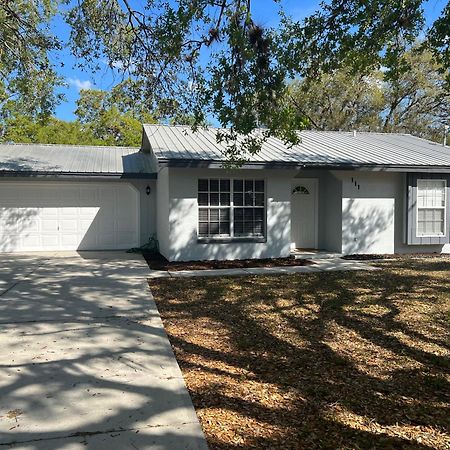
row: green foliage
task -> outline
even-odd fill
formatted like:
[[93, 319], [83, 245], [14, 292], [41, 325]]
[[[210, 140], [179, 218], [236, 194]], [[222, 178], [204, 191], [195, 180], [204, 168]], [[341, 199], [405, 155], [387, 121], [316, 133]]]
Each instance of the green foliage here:
[[382, 89], [382, 74], [375, 72], [368, 75], [352, 74], [347, 69], [337, 70], [330, 74], [326, 74], [314, 81], [296, 81], [291, 84], [288, 93], [288, 99], [308, 121], [308, 126], [320, 130], [371, 130], [378, 129], [380, 125], [380, 114], [384, 107], [384, 99]]
[[81, 145], [94, 144], [101, 144], [92, 135], [89, 130], [84, 129], [79, 122], [68, 122], [53, 118], [49, 118], [44, 121], [39, 121], [27, 116], [17, 115], [7, 120], [5, 130], [2, 141], [6, 142], [27, 143], [62, 144], [76, 144]]
[[141, 146], [142, 123], [156, 123], [154, 117], [146, 110], [142, 104], [136, 104], [136, 99], [129, 94], [129, 90], [133, 85], [133, 81], [125, 81], [125, 82], [113, 88], [111, 92], [89, 89], [91, 90], [81, 90], [75, 113], [80, 123], [85, 125], [94, 138], [108, 145]]
[[113, 109], [102, 114], [99, 122], [93, 122], [83, 123], [78, 120], [71, 122], [60, 120], [53, 117], [42, 120], [37, 120], [27, 116], [19, 115], [12, 117], [5, 122], [5, 131], [0, 141], [6, 142], [56, 144], [91, 145], [132, 146], [138, 147], [141, 145], [142, 123], [126, 114], [122, 115]]
[[[40, 118], [50, 114], [60, 99], [53, 88], [60, 83], [48, 55], [67, 43], [82, 68], [96, 70], [102, 60], [128, 80], [110, 94], [97, 99], [94, 94], [79, 107], [82, 121], [97, 123], [91, 131], [95, 138], [119, 143], [135, 141], [124, 136], [134, 132], [134, 120], [147, 120], [145, 113], [158, 111], [158, 117], [189, 122], [195, 128], [205, 123], [207, 116], [215, 116], [223, 127], [229, 127], [231, 131], [216, 137], [228, 143], [230, 157], [240, 159], [244, 150], [257, 153], [263, 140], [276, 135], [290, 144], [299, 140], [296, 131], [307, 124], [299, 109], [286, 100], [289, 80], [301, 78], [313, 83], [319, 75], [333, 73], [344, 68], [351, 75], [366, 75], [385, 67], [384, 79], [395, 87], [394, 98], [405, 83], [404, 78], [413, 68], [414, 60], [403, 56], [420, 36], [425, 38], [422, 48], [429, 49], [442, 74], [448, 76], [450, 61], [448, 32], [450, 16], [450, 6], [446, 7], [441, 15], [428, 30], [425, 26], [423, 0], [332, 0], [322, 3], [319, 10], [304, 20], [296, 20], [284, 14], [281, 0], [272, 0], [280, 5], [281, 23], [277, 29], [263, 27], [254, 20], [251, 0], [148, 0], [141, 2], [117, 0], [80, 0], [73, 2], [54, 0], [19, 0], [0, 2], [0, 98], [1, 121], [18, 113]], [[71, 29], [69, 42], [63, 42], [51, 32], [50, 23], [56, 13], [62, 13]], [[395, 106], [388, 122], [395, 124], [398, 116]], [[90, 102], [100, 105], [100, 113], [96, 113]], [[256, 134], [252, 131], [260, 126], [266, 127]], [[245, 141], [237, 140], [240, 134], [246, 135]], [[176, 105], [176, 110], [167, 109], [170, 104]], [[365, 117], [371, 127], [373, 118]], [[361, 121], [358, 115], [350, 120]]]
[[134, 118], [129, 113], [121, 114], [114, 106], [112, 108], [99, 112], [94, 120], [85, 124], [86, 127], [97, 141], [101, 142], [105, 145], [136, 146], [141, 146], [142, 130], [142, 125], [140, 121]]
[[49, 56], [50, 52], [61, 48], [61, 41], [50, 32], [50, 22], [60, 2], [56, 0], [17, 0], [15, 1], [0, 1], [0, 118], [11, 114], [11, 110], [29, 115], [42, 117], [53, 112], [55, 105], [63, 99], [55, 93], [55, 87], [62, 85], [62, 79], [56, 74], [54, 66], [50, 62]]
[[[314, 76], [321, 72], [329, 72], [340, 67], [351, 68], [356, 74], [382, 66], [390, 70], [399, 69], [399, 58], [415, 41], [424, 29], [425, 23], [422, 0], [404, 0], [400, 2], [396, 0], [333, 0], [322, 4], [321, 9], [302, 22], [295, 22], [286, 17], [284, 21], [282, 40], [288, 43], [288, 55], [294, 53], [294, 57], [290, 61], [286, 59], [286, 65], [290, 65], [293, 72], [298, 72], [298, 61], [301, 61], [300, 71], [303, 75]], [[408, 68], [403, 66], [403, 71]]]
[[441, 71], [445, 76], [448, 84], [450, 87], [450, 41], [449, 37], [450, 23], [450, 1], [445, 8], [441, 16], [435, 22], [429, 31], [428, 35], [428, 39], [425, 44], [433, 53], [436, 59], [440, 63]]
[[422, 52], [417, 45], [413, 50], [405, 53], [401, 58], [405, 64], [412, 68], [407, 72], [399, 71], [395, 77], [383, 73], [377, 70], [362, 74], [354, 74], [348, 69], [339, 69], [330, 74], [324, 74], [314, 81], [305, 80], [292, 83], [289, 90], [288, 99], [309, 121], [309, 127], [324, 130], [348, 130], [398, 132], [404, 132], [441, 141], [444, 126], [450, 116], [450, 93], [446, 88], [446, 82], [440, 65], [435, 62], [429, 52]]
[[67, 144], [96, 145], [141, 146], [142, 122], [149, 123], [155, 123], [153, 116], [143, 110], [143, 106], [133, 107], [134, 100], [129, 99], [126, 94], [127, 90], [123, 90], [122, 86], [128, 87], [132, 84], [127, 82], [123, 85], [119, 85], [110, 92], [90, 89], [91, 90], [81, 90], [75, 113], [78, 119], [72, 122], [68, 122], [52, 118], [46, 118], [38, 119], [33, 116], [14, 111], [5, 118], [2, 141], [11, 142], [25, 142]]
[[450, 92], [446, 83], [443, 67], [434, 61], [431, 54], [427, 52], [419, 52], [416, 48], [405, 54], [402, 58], [411, 69], [407, 72], [400, 72], [396, 78], [391, 78], [384, 86], [383, 92], [386, 106], [384, 112], [383, 131], [405, 131], [420, 136], [429, 137], [433, 139], [441, 140], [444, 125], [448, 124], [450, 116]]

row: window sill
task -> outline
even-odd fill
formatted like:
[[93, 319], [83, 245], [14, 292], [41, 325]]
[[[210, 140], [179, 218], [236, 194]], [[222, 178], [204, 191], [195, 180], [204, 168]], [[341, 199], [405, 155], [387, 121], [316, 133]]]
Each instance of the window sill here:
[[265, 237], [247, 237], [213, 238], [212, 237], [206, 238], [201, 238], [197, 238], [197, 243], [221, 243], [225, 244], [232, 243], [266, 243], [267, 241]]

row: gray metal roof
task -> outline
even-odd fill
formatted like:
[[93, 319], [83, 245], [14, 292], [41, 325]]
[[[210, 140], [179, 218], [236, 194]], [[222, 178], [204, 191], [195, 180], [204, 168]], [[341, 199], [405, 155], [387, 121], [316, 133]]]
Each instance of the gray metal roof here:
[[84, 146], [47, 144], [0, 144], [0, 174], [4, 175], [37, 174], [55, 175], [60, 174], [119, 176], [133, 176], [153, 173], [152, 160], [150, 155], [140, 152], [138, 148], [126, 147]]
[[[351, 132], [301, 131], [301, 144], [289, 147], [280, 140], [272, 137], [267, 140], [258, 154], [247, 156], [247, 162], [269, 166], [279, 163], [310, 166], [343, 167], [351, 166], [356, 167], [372, 166], [395, 167], [435, 167], [450, 170], [450, 147], [444, 147], [439, 144], [406, 134], [359, 132], [355, 135]], [[160, 162], [181, 161], [211, 161], [220, 162], [225, 160], [224, 153], [227, 145], [217, 143], [216, 138], [217, 128], [199, 129], [196, 133], [188, 126], [143, 125], [153, 152]]]

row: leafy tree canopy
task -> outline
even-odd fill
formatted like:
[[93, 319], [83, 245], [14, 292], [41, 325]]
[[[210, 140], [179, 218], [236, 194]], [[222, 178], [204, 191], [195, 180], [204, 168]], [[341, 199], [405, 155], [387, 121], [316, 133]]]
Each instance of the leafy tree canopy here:
[[31, 117], [23, 115], [17, 115], [10, 118], [6, 121], [5, 131], [1, 141], [7, 142], [24, 143], [64, 144], [93, 145], [97, 144], [102, 145], [104, 143], [97, 141], [89, 131], [84, 129], [78, 121], [68, 122], [51, 117], [43, 121], [37, 120]]
[[[236, 133], [243, 133], [249, 136], [242, 148], [257, 152], [260, 142], [250, 134], [254, 128], [263, 124], [266, 128], [262, 136], [276, 135], [289, 142], [298, 140], [295, 130], [307, 126], [307, 121], [286, 99], [289, 79], [304, 78], [311, 80], [344, 67], [352, 73], [366, 73], [384, 66], [384, 78], [400, 83], [400, 78], [412, 68], [408, 59], [402, 57], [419, 36], [425, 36], [423, 47], [429, 49], [444, 75], [450, 81], [449, 69], [450, 61], [448, 31], [450, 27], [450, 5], [443, 9], [441, 16], [426, 29], [423, 6], [425, 0], [331, 0], [304, 21], [297, 21], [283, 13], [281, 0], [272, 0], [280, 5], [281, 21], [277, 29], [265, 28], [254, 20], [251, 0], [150, 0], [140, 2], [129, 0], [18, 0], [0, 3], [0, 19], [2, 26], [0, 39], [1, 95], [6, 98], [13, 93], [27, 94], [30, 87], [20, 83], [31, 76], [41, 80], [40, 74], [48, 78], [48, 86], [54, 86], [59, 81], [47, 55], [64, 44], [52, 32], [49, 24], [54, 14], [62, 12], [71, 29], [69, 46], [81, 65], [93, 69], [103, 60], [134, 82], [149, 111], [162, 110], [174, 100], [180, 113], [188, 113], [194, 127], [204, 123], [206, 115], [214, 115], [223, 127], [231, 127], [232, 133], [217, 136], [230, 142], [231, 157], [242, 150], [234, 145]], [[46, 90], [33, 88], [33, 102], [23, 104], [38, 113], [47, 113], [59, 98], [44, 94]]]
[[0, 1], [0, 112], [3, 117], [19, 112], [34, 116], [42, 116], [50, 114], [53, 110], [55, 105], [61, 100], [61, 96], [57, 95], [54, 88], [62, 83], [50, 61], [49, 55], [51, 51], [60, 49], [62, 44], [58, 38], [50, 32], [50, 21], [56, 13], [59, 2], [55, 0], [16, 0], [18, 1]]
[[127, 82], [117, 86], [109, 92], [100, 90], [87, 89], [80, 92], [80, 97], [77, 102], [76, 121], [69, 122], [50, 117], [37, 118], [26, 114], [16, 113], [7, 117], [4, 121], [2, 140], [8, 142], [32, 142], [62, 144], [100, 145], [141, 146], [142, 122], [149, 123], [155, 123], [155, 118], [145, 111], [142, 104], [135, 106], [132, 102], [135, 97], [129, 98], [126, 91], [131, 84]]
[[450, 92], [447, 87], [440, 65], [434, 61], [430, 53], [416, 47], [402, 55], [405, 63], [411, 67], [410, 71], [403, 72], [394, 78], [387, 77], [379, 70], [362, 73], [352, 73], [348, 68], [338, 69], [313, 81], [304, 80], [294, 82], [289, 86], [288, 99], [308, 120], [308, 128], [326, 130], [404, 132], [441, 141], [443, 128], [450, 116]]

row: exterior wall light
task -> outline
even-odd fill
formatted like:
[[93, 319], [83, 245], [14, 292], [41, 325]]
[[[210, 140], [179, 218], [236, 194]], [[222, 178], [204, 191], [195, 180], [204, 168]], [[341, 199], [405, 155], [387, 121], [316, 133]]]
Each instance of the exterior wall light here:
[[148, 186], [147, 184], [146, 189], [145, 191], [147, 195], [150, 195], [151, 191], [151, 189], [149, 185]]

